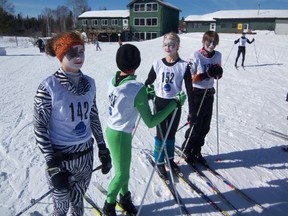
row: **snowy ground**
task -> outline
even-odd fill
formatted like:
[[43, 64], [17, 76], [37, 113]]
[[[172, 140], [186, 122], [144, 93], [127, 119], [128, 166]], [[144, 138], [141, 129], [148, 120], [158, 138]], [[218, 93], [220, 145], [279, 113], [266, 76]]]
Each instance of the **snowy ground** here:
[[[223, 54], [222, 63], [224, 70], [223, 78], [219, 82], [219, 153], [217, 149], [216, 122], [216, 112], [214, 112], [210, 133], [207, 137], [203, 151], [204, 155], [213, 168], [226, 177], [235, 185], [265, 207], [264, 211], [254, 208], [247, 202], [219, 180], [205, 171], [218, 188], [243, 214], [248, 216], [269, 215], [277, 216], [288, 215], [288, 153], [281, 151], [281, 146], [288, 146], [288, 141], [261, 131], [256, 128], [271, 129], [288, 135], [288, 104], [285, 100], [288, 89], [287, 57], [288, 53], [288, 36], [278, 35], [267, 31], [247, 36], [250, 40], [255, 37], [255, 44], [247, 45], [246, 68], [237, 70], [233, 67], [237, 49], [233, 42], [240, 35], [230, 34], [220, 34], [220, 43], [217, 49]], [[48, 190], [44, 174], [45, 164], [42, 156], [34, 141], [32, 117], [33, 113], [33, 100], [35, 92], [40, 82], [55, 71], [59, 66], [58, 59], [48, 57], [31, 44], [32, 39], [18, 38], [18, 47], [15, 42], [15, 38], [0, 37], [0, 47], [5, 47], [6, 53], [0, 56], [0, 93], [0, 117], [1, 121], [0, 130], [0, 216], [7, 216], [14, 215], [27, 206], [32, 198], [38, 198]], [[83, 67], [83, 72], [95, 78], [97, 86], [97, 101], [104, 130], [106, 125], [108, 102], [106, 85], [107, 81], [116, 71], [115, 54], [118, 47], [118, 43], [101, 43], [102, 51], [96, 52], [93, 45], [86, 45], [86, 61]], [[143, 149], [153, 149], [153, 139], [155, 135], [155, 129], [148, 129], [141, 121], [133, 141], [133, 158], [131, 172], [130, 187], [135, 205], [140, 204], [152, 170], [141, 153]], [[179, 215], [179, 208], [157, 175], [154, 175], [142, 208], [141, 215]], [[163, 57], [164, 53], [161, 48], [162, 38], [153, 40], [133, 43], [141, 50], [142, 62], [137, 72], [139, 81], [145, 81], [153, 61]], [[194, 215], [212, 216], [220, 214], [206, 202], [181, 182], [176, 179], [176, 186], [189, 210]], [[202, 33], [181, 34], [181, 42], [180, 55], [185, 61], [191, 53], [201, 47]], [[181, 166], [189, 178], [197, 185], [213, 200], [232, 215], [234, 214], [208, 187], [195, 173], [191, 173], [190, 168], [182, 161]], [[32, 212], [37, 216], [52, 214], [52, 200], [49, 196], [23, 214], [28, 216]], [[111, 179], [113, 172], [104, 176], [97, 170], [93, 175], [92, 182], [97, 181], [106, 189]], [[105, 197], [91, 184], [87, 193], [102, 207]], [[184, 139], [185, 128], [177, 133], [176, 142], [180, 146]], [[187, 114], [187, 105], [185, 104], [180, 126], [185, 123]], [[90, 207], [86, 205], [85, 215], [95, 215]], [[95, 167], [100, 164], [96, 156], [95, 161]], [[216, 158], [221, 158], [223, 162], [215, 162]]]

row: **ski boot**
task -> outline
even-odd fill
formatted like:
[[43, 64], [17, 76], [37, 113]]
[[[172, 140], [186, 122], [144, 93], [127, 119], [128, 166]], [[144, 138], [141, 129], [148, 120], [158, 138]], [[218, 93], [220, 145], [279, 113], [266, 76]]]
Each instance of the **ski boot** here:
[[174, 161], [175, 160], [171, 159], [169, 161], [171, 168], [173, 171], [173, 172], [177, 174], [181, 172], [181, 171], [179, 167]]
[[103, 209], [104, 214], [107, 216], [116, 216], [116, 212], [115, 209], [116, 203], [112, 203], [112, 204], [107, 203], [107, 201], [105, 201]]
[[168, 175], [167, 174], [164, 163], [160, 163], [162, 164], [157, 164], [157, 168], [159, 173], [161, 177], [161, 178], [166, 179], [168, 179]]
[[120, 194], [120, 201], [119, 203], [123, 209], [128, 213], [126, 214], [132, 216], [134, 215], [136, 216], [138, 211], [132, 202], [131, 197], [131, 193], [128, 191], [124, 196]]

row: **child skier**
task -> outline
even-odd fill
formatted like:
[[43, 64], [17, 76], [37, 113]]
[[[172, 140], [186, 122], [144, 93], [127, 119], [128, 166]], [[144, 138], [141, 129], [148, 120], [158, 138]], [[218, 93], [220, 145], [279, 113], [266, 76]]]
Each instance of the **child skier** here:
[[244, 67], [244, 64], [246, 52], [246, 42], [248, 42], [250, 44], [254, 42], [255, 41], [254, 37], [251, 42], [249, 39], [245, 37], [245, 33], [242, 33], [242, 36], [236, 40], [235, 39], [234, 44], [237, 44], [239, 42], [238, 50], [237, 55], [235, 62], [235, 66], [237, 69], [238, 65], [237, 67], [238, 57], [239, 59], [241, 52], [242, 54], [242, 62], [241, 66]]
[[184, 104], [186, 96], [183, 92], [168, 103], [166, 108], [152, 116], [148, 101], [148, 97], [145, 86], [136, 80], [135, 72], [141, 62], [140, 53], [136, 46], [129, 44], [124, 44], [118, 50], [116, 56], [116, 62], [119, 69], [120, 69], [109, 83], [108, 89], [110, 105], [109, 108], [109, 115], [106, 132], [107, 140], [111, 153], [115, 171], [115, 175], [109, 185], [107, 196], [103, 210], [106, 216], [116, 216], [115, 208], [117, 195], [120, 193], [120, 204], [128, 214], [137, 214], [137, 210], [131, 200], [131, 194], [128, 189], [129, 177], [130, 173], [132, 132], [135, 126], [135, 123], [139, 113], [147, 126], [151, 128], [155, 126], [165, 119], [176, 107]]
[[79, 35], [73, 32], [70, 32], [57, 35], [48, 40], [46, 46], [46, 50], [47, 54], [53, 57], [57, 57], [61, 65], [59, 69], [52, 75], [42, 81], [37, 90], [34, 100], [34, 129], [36, 142], [42, 153], [46, 161], [47, 168], [46, 171], [49, 187], [54, 188], [53, 195], [54, 210], [53, 215], [66, 215], [69, 209], [69, 204], [71, 215], [84, 215], [83, 196], [89, 185], [93, 168], [93, 142], [92, 133], [97, 142], [99, 150], [99, 158], [102, 163], [102, 173], [107, 174], [111, 168], [111, 160], [109, 151], [106, 146], [102, 133], [101, 124], [99, 120], [98, 111], [96, 104], [96, 90], [95, 81], [90, 77], [82, 73], [80, 69], [84, 62], [85, 57], [84, 53], [85, 49], [84, 44]]
[[[155, 100], [155, 108], [157, 112], [164, 109], [182, 89], [182, 83], [185, 82], [186, 91], [188, 96], [189, 108], [189, 114], [188, 121], [190, 121], [193, 116], [193, 104], [192, 96], [193, 96], [191, 75], [188, 63], [180, 58], [178, 52], [180, 45], [180, 38], [176, 33], [172, 32], [164, 35], [163, 40], [163, 46], [164, 50], [167, 55], [165, 57], [154, 62], [152, 67], [145, 82], [146, 86], [152, 85], [155, 81], [155, 91], [156, 95]], [[158, 161], [157, 160], [159, 156], [159, 152], [163, 144], [163, 140], [167, 132], [172, 116], [172, 114], [165, 119], [156, 130], [157, 134], [155, 138], [154, 158], [160, 173], [167, 178], [167, 174], [164, 163], [164, 150], [162, 153]], [[171, 168], [177, 171], [178, 167], [174, 161], [175, 136], [179, 123], [181, 115], [181, 109], [178, 110], [174, 120], [166, 141], [166, 148], [168, 155]]]
[[[190, 128], [186, 132], [185, 136], [185, 140], [182, 146], [182, 150], [186, 157], [186, 161], [191, 164], [195, 164], [196, 161], [205, 165], [207, 162], [203, 157], [201, 153], [201, 149], [205, 141], [205, 137], [209, 131], [211, 122], [214, 98], [215, 90], [213, 86], [214, 84], [214, 79], [221, 79], [223, 71], [221, 65], [221, 53], [214, 50], [219, 42], [219, 37], [217, 33], [213, 31], [208, 31], [204, 33], [202, 40], [203, 48], [195, 52], [190, 58], [189, 62], [191, 69], [192, 78], [193, 82], [194, 100], [194, 106], [193, 110], [197, 113], [200, 106], [201, 106], [201, 102], [204, 96], [204, 100], [195, 125], [190, 125]], [[191, 128], [193, 130], [191, 133]]]

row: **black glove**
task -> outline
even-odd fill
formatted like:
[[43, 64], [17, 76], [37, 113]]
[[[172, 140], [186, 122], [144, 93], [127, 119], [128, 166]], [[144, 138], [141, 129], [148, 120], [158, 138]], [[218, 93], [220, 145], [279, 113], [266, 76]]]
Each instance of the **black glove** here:
[[111, 163], [110, 151], [109, 150], [106, 146], [107, 145], [101, 144], [99, 146], [98, 144], [99, 151], [98, 155], [100, 162], [101, 160], [102, 166], [102, 170], [101, 170], [103, 174], [107, 174], [110, 170], [112, 166]]
[[253, 42], [256, 40], [253, 38], [252, 41]]
[[149, 85], [146, 87], [147, 97], [148, 95], [148, 100], [153, 100], [155, 97], [155, 92], [154, 85]]
[[234, 44], [237, 44], [237, 41], [235, 39]]
[[56, 159], [54, 159], [47, 162], [47, 171], [52, 183], [53, 187], [57, 190], [66, 190], [70, 189], [70, 185], [69, 178], [71, 175], [69, 172], [61, 168], [60, 163], [60, 161]]
[[189, 113], [187, 119], [187, 123], [188, 121], [190, 125], [193, 125], [197, 123], [197, 114], [195, 113]]
[[214, 65], [210, 68], [208, 72], [210, 77], [214, 77], [216, 80], [217, 76], [219, 80], [222, 76], [223, 72], [223, 71], [222, 67], [220, 65], [216, 64]]

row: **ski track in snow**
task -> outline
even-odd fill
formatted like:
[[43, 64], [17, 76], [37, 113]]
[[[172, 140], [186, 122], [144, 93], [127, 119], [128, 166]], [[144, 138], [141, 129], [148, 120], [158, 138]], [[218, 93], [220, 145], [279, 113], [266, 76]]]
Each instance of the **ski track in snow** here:
[[[285, 215], [288, 211], [288, 172], [287, 168], [288, 160], [287, 153], [282, 151], [280, 147], [288, 145], [287, 141], [259, 130], [255, 128], [271, 129], [288, 135], [287, 121], [288, 105], [285, 99], [288, 90], [287, 55], [288, 36], [275, 35], [271, 32], [257, 32], [257, 35], [246, 35], [250, 39], [255, 38], [255, 44], [247, 45], [245, 65], [245, 70], [241, 67], [237, 70], [234, 66], [237, 49], [233, 42], [241, 35], [233, 34], [220, 34], [220, 42], [217, 48], [222, 54], [222, 60], [224, 72], [223, 78], [218, 82], [219, 136], [219, 153], [218, 151], [216, 129], [216, 97], [210, 131], [207, 136], [203, 154], [211, 165], [215, 169], [240, 189], [265, 207], [263, 211], [252, 206], [220, 180], [205, 170], [203, 171], [212, 181], [223, 194], [233, 204], [246, 216], [271, 215]], [[47, 56], [31, 45], [31, 39], [23, 38], [18, 39], [18, 47], [10, 40], [0, 37], [0, 46], [6, 48], [7, 56], [1, 56], [0, 91], [1, 91], [0, 106], [1, 123], [0, 128], [1, 139], [0, 152], [0, 216], [7, 216], [14, 215], [30, 204], [32, 198], [36, 199], [48, 191], [44, 170], [45, 166], [44, 159], [35, 143], [33, 131], [33, 101], [36, 90], [41, 81], [59, 68], [59, 60]], [[117, 69], [115, 59], [115, 54], [119, 46], [115, 43], [100, 43], [102, 50], [97, 52], [92, 44], [86, 45], [86, 61], [81, 71], [95, 79], [97, 88], [97, 103], [104, 134], [105, 132], [108, 106], [107, 93], [107, 82], [114, 74]], [[139, 205], [144, 194], [152, 169], [142, 153], [144, 149], [153, 150], [154, 144], [155, 128], [150, 129], [140, 120], [133, 142], [130, 187], [134, 204]], [[165, 215], [170, 216], [179, 215], [179, 209], [173, 198], [155, 172], [147, 192], [141, 215]], [[162, 48], [162, 37], [151, 41], [133, 42], [140, 50], [142, 62], [137, 71], [137, 80], [144, 82], [154, 60], [165, 57]], [[210, 216], [221, 215], [210, 205], [175, 177], [176, 187], [192, 215]], [[192, 52], [201, 48], [202, 33], [180, 34], [181, 39], [180, 56], [186, 61]], [[185, 175], [222, 208], [233, 214], [225, 204], [211, 191], [203, 180], [198, 176], [181, 160], [180, 165]], [[52, 200], [49, 195], [22, 215], [29, 215], [33, 212], [35, 216], [48, 215], [52, 213]], [[92, 182], [97, 181], [106, 189], [113, 175], [114, 169], [108, 175], [102, 175], [100, 170], [93, 173]], [[91, 184], [87, 192], [101, 208], [104, 203], [105, 197]], [[184, 140], [184, 136], [187, 126], [176, 133], [176, 145], [181, 146]], [[185, 124], [188, 111], [186, 103], [182, 110], [181, 126]], [[85, 202], [85, 216], [95, 215]], [[95, 167], [100, 164], [95, 150]], [[221, 162], [215, 162], [216, 158], [221, 158]], [[237, 64], [241, 64], [241, 55]]]

